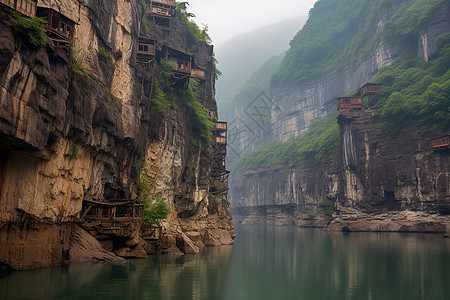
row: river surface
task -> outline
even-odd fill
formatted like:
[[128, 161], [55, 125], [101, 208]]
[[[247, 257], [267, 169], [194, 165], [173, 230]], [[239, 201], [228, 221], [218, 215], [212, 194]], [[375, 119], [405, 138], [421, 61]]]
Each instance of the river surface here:
[[0, 273], [0, 299], [228, 299], [232, 300], [243, 299], [437, 299], [450, 299], [450, 241], [439, 235], [385, 233], [332, 233], [314, 229], [305, 229], [264, 225], [237, 225], [236, 229], [237, 237], [234, 246], [206, 248], [198, 255], [187, 255], [180, 257], [165, 255], [153, 256], [143, 260], [132, 260], [122, 264], [82, 264], [24, 272]]

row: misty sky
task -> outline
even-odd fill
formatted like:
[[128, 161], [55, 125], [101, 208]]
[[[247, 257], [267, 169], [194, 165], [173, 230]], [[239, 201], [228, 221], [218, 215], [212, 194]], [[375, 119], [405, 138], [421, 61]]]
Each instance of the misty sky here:
[[195, 21], [201, 28], [203, 23], [208, 26], [210, 35], [215, 45], [219, 45], [237, 34], [250, 31], [259, 27], [284, 20], [301, 16], [308, 12], [317, 0], [182, 0], [189, 2], [188, 11], [196, 15]]

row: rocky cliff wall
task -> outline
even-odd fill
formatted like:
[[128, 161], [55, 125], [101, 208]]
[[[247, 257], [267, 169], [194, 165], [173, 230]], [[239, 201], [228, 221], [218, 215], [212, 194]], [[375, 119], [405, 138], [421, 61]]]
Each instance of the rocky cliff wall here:
[[[372, 79], [381, 68], [391, 63], [396, 57], [410, 50], [410, 47], [401, 46], [392, 46], [386, 41], [379, 39], [370, 55], [361, 59], [354, 64], [348, 66], [342, 70], [330, 73], [323, 77], [301, 84], [286, 84], [282, 83], [272, 88], [273, 98], [273, 106], [271, 114], [272, 134], [274, 139], [286, 141], [292, 137], [304, 133], [314, 121], [325, 117], [330, 113], [335, 111], [335, 99], [346, 94], [350, 91], [360, 87]], [[450, 31], [449, 15], [449, 5], [443, 5], [435, 14], [427, 28], [417, 39], [418, 55], [427, 60], [438, 52], [434, 39], [440, 34]], [[398, 7], [394, 6], [388, 10], [380, 12], [377, 24], [376, 32], [380, 31], [386, 22], [396, 11]]]
[[[375, 130], [371, 111], [359, 115], [340, 118], [341, 134], [341, 148], [336, 157], [331, 157], [325, 167], [289, 167], [279, 170], [248, 175], [232, 173], [230, 192], [234, 216], [239, 222], [262, 223], [297, 224], [301, 226], [331, 226], [337, 230], [343, 229], [377, 231], [402, 230], [409, 231], [443, 231], [442, 225], [433, 228], [434, 224], [447, 224], [447, 205], [450, 193], [448, 173], [448, 152], [431, 152], [428, 145], [430, 138], [442, 133], [418, 134], [414, 128], [406, 129], [396, 137], [387, 137]], [[324, 117], [335, 110], [336, 97], [345, 95], [348, 91], [358, 88], [375, 76], [380, 69], [408, 50], [401, 47], [391, 47], [381, 39], [370, 56], [338, 73], [332, 73], [306, 84], [274, 86], [271, 119], [273, 137], [281, 141], [305, 132], [313, 121]], [[418, 55], [427, 61], [438, 51], [434, 39], [440, 34], [450, 31], [450, 12], [448, 4], [439, 9], [427, 28], [418, 38]], [[377, 30], [381, 29], [386, 20], [395, 12], [395, 8], [380, 15]], [[334, 203], [333, 222], [324, 212], [328, 202]], [[419, 230], [414, 222], [428, 222], [433, 225], [423, 225]], [[384, 224], [379, 225], [380, 220], [387, 220]]]
[[[450, 221], [448, 217], [450, 201], [449, 154], [448, 150], [432, 151], [429, 146], [430, 139], [438, 133], [419, 134], [415, 128], [406, 128], [395, 136], [387, 137], [375, 128], [370, 111], [349, 112], [339, 115], [341, 148], [338, 155], [331, 157], [325, 167], [310, 167], [292, 168], [276, 171], [272, 174], [241, 175], [238, 181], [232, 183], [232, 195], [241, 198], [233, 198], [233, 211], [238, 221], [248, 223], [260, 223], [295, 224], [302, 226], [326, 226], [334, 230], [367, 231], [396, 231], [445, 232], [449, 228]], [[321, 208], [328, 201], [333, 204], [333, 215], [329, 219]]]
[[[209, 180], [214, 150], [200, 145], [196, 151], [191, 151], [190, 144], [195, 135], [190, 125], [186, 108], [182, 103], [159, 114], [152, 114], [148, 88], [139, 86], [138, 76], [142, 71], [135, 61], [136, 47], [143, 10], [141, 1], [43, 1], [37, 5], [50, 6], [78, 23], [71, 51], [55, 47], [49, 42], [46, 47], [35, 48], [13, 31], [13, 21], [9, 10], [1, 8], [0, 31], [0, 262], [16, 269], [26, 269], [60, 264], [70, 259], [72, 240], [80, 235], [78, 225], [84, 200], [107, 201], [118, 199], [135, 199], [140, 175], [135, 166], [144, 162], [147, 168], [146, 174], [155, 178], [155, 188], [152, 195], [162, 197], [171, 209], [170, 217], [163, 223], [160, 248], [187, 253], [187, 248], [183, 243], [191, 245], [195, 253], [203, 245], [231, 244], [234, 235], [227, 201], [209, 196]], [[212, 95], [214, 84], [212, 64], [212, 47], [200, 42], [193, 56], [195, 63], [205, 69], [207, 74], [205, 105], [216, 108]], [[186, 26], [173, 19], [171, 30], [165, 30], [152, 23], [152, 32], [163, 32], [170, 45], [182, 51], [187, 49]], [[81, 76], [70, 67], [71, 61], [79, 61], [90, 77]], [[142, 241], [136, 232], [127, 237], [134, 241]], [[128, 248], [138, 247], [138, 242], [127, 242]], [[99, 47], [103, 48], [109, 55], [101, 54]]]

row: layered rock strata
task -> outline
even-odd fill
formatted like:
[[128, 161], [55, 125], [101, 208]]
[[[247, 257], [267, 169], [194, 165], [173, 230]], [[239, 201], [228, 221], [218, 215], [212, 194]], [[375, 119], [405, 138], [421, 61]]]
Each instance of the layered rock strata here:
[[[113, 1], [106, 3], [94, 1], [39, 1], [38, 5], [48, 6], [77, 22], [74, 42], [70, 50], [54, 46], [49, 42], [46, 47], [36, 48], [29, 44], [25, 38], [14, 33], [11, 12], [1, 7], [0, 32], [0, 263], [19, 269], [56, 265], [72, 260], [102, 260], [115, 259], [114, 255], [104, 255], [97, 243], [88, 242], [89, 247], [82, 243], [85, 235], [76, 223], [81, 223], [83, 200], [106, 202], [116, 199], [135, 199], [140, 175], [135, 165], [145, 163], [147, 175], [155, 179], [152, 195], [163, 198], [171, 210], [168, 219], [162, 223], [161, 234], [156, 242], [157, 248], [165, 250], [177, 246], [176, 240], [183, 236], [198, 247], [213, 244], [230, 244], [234, 235], [228, 203], [225, 199], [212, 197], [209, 193], [209, 180], [214, 149], [208, 149], [200, 144], [196, 151], [191, 151], [190, 142], [197, 137], [191, 127], [187, 110], [181, 99], [177, 107], [158, 114], [151, 114], [150, 91], [149, 85], [141, 86], [138, 78], [144, 71], [136, 63], [136, 49], [140, 25], [144, 10], [141, 1]], [[212, 109], [217, 108], [212, 96], [214, 81], [212, 57], [212, 46], [199, 42], [193, 55], [194, 63], [206, 71], [204, 105]], [[153, 34], [162, 40], [166, 38], [168, 46], [187, 52], [187, 27], [174, 19], [169, 30], [150, 23]], [[137, 230], [110, 243], [117, 254], [126, 257], [143, 257], [147, 244]], [[86, 74], [75, 71], [73, 63], [80, 63]], [[78, 251], [92, 247], [91, 254]], [[175, 242], [161, 243], [173, 238]]]
[[[237, 221], [247, 223], [296, 224], [300, 226], [327, 226], [336, 230], [396, 230], [403, 226], [405, 231], [432, 231], [428, 225], [416, 225], [422, 222], [440, 223], [436, 232], [442, 232], [442, 224], [447, 225], [448, 204], [450, 200], [450, 185], [448, 165], [449, 153], [430, 151], [429, 140], [446, 132], [417, 133], [415, 128], [404, 128], [396, 137], [387, 137], [375, 129], [371, 111], [361, 111], [339, 117], [341, 147], [340, 152], [331, 157], [325, 166], [310, 166], [306, 167], [288, 166], [275, 170], [261, 170], [244, 174], [232, 173], [230, 192], [233, 212]], [[285, 141], [306, 131], [313, 122], [335, 112], [336, 98], [344, 95], [349, 91], [360, 87], [374, 77], [382, 67], [388, 65], [400, 55], [410, 50], [400, 46], [392, 47], [380, 38], [370, 55], [338, 72], [334, 72], [303, 84], [293, 85], [282, 83], [273, 87], [273, 104], [271, 114], [272, 135], [274, 139]], [[439, 35], [450, 31], [450, 7], [444, 4], [435, 13], [428, 26], [417, 38], [418, 56], [428, 61], [439, 51], [434, 40]], [[388, 10], [380, 12], [377, 31], [381, 30], [388, 19], [399, 8], [395, 6]], [[325, 214], [331, 202], [334, 206], [333, 218]], [[383, 218], [393, 226], [376, 225]], [[372, 225], [363, 225], [367, 219], [372, 220]]]
[[[260, 223], [293, 224], [304, 227], [326, 227], [331, 230], [362, 231], [444, 232], [449, 229], [450, 188], [449, 159], [449, 150], [434, 151], [430, 149], [429, 142], [436, 133], [419, 134], [414, 128], [405, 128], [396, 136], [387, 137], [375, 128], [371, 111], [345, 111], [339, 115], [341, 148], [338, 157], [331, 157], [326, 167], [301, 167], [280, 169], [271, 174], [261, 173], [241, 176], [239, 181], [232, 184], [232, 194], [242, 197], [233, 201], [233, 210], [238, 221], [245, 223]], [[320, 204], [333, 203], [333, 217], [326, 216]]]

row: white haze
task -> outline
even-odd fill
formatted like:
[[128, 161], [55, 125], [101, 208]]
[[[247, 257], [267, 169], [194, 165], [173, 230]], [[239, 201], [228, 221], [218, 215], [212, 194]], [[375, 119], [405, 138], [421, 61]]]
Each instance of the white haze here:
[[312, 7], [317, 0], [225, 0], [183, 0], [189, 2], [188, 11], [196, 15], [195, 22], [202, 28], [202, 24], [208, 26], [210, 35], [215, 45], [219, 45], [236, 35], [273, 23], [305, 15]]

